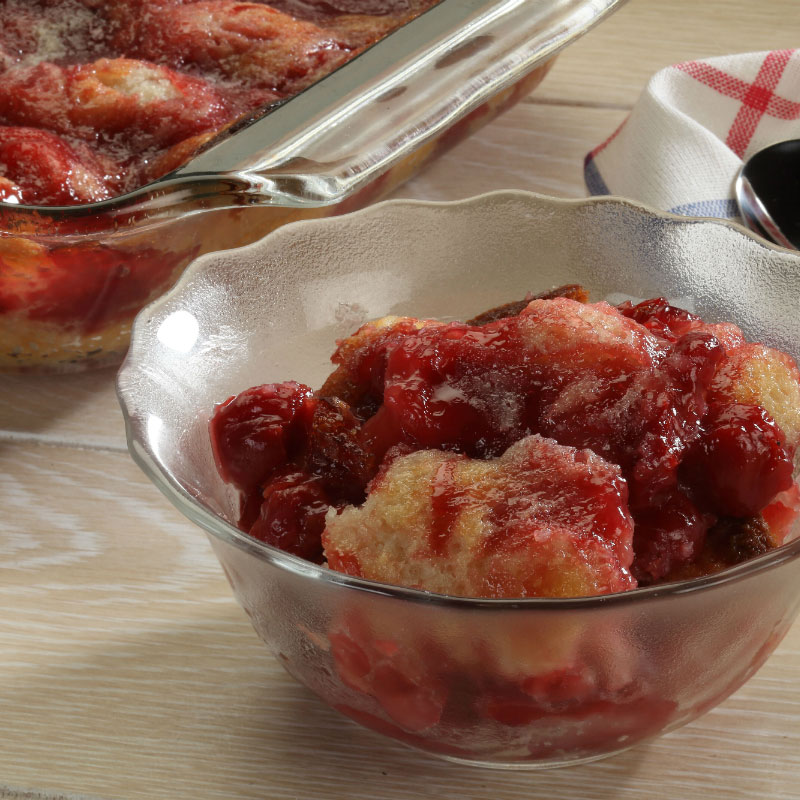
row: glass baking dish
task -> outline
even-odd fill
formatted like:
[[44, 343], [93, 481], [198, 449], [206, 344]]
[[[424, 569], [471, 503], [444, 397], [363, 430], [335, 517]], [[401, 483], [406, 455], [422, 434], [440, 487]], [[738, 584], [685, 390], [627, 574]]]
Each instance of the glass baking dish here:
[[625, 0], [445, 0], [292, 99], [227, 132], [182, 168], [130, 194], [96, 203], [66, 207], [0, 204], [0, 371], [68, 371], [118, 362], [127, 350], [131, 321], [142, 306], [168, 289], [191, 260], [202, 253], [249, 244], [289, 221], [334, 215], [358, 209], [388, 194], [426, 163], [529, 93], [545, 76], [556, 53], [622, 4]]

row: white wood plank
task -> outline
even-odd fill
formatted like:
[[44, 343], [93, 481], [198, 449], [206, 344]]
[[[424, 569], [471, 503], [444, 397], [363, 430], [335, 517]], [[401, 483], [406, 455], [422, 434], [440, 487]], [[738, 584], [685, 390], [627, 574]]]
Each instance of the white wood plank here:
[[650, 76], [659, 69], [680, 62], [734, 53], [793, 48], [800, 44], [800, 16], [796, 0], [674, 0], [631, 0], [621, 9], [562, 52], [552, 71], [535, 93], [534, 98], [601, 105], [632, 105]]
[[459, 199], [499, 189], [515, 189], [565, 197], [585, 197], [587, 193], [583, 178], [583, 160], [588, 151], [608, 137], [625, 118], [627, 112], [622, 110], [540, 104], [524, 101], [444, 155], [395, 193], [395, 197], [442, 201]]
[[0, 375], [0, 441], [24, 439], [46, 442], [112, 449], [122, 451], [126, 450], [123, 420], [116, 399], [114, 385], [115, 367], [106, 369], [60, 375]]

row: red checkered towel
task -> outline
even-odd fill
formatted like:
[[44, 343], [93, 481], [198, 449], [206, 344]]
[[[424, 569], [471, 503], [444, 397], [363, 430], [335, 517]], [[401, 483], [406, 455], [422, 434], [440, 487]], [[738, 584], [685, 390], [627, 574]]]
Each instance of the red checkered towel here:
[[652, 77], [629, 116], [611, 137], [586, 156], [584, 178], [591, 194], [612, 194], [628, 197], [654, 207], [685, 215], [736, 218], [738, 214], [734, 199], [734, 180], [744, 158], [775, 142], [800, 137], [800, 50], [785, 50], [728, 56], [684, 63], [661, 70]]

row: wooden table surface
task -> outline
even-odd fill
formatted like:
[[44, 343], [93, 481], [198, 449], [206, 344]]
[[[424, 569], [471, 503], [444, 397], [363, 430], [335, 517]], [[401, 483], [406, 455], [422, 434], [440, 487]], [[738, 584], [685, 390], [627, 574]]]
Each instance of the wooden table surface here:
[[[586, 800], [620, 798], [800, 798], [800, 623], [795, 627], [755, 678], [720, 707], [683, 729], [610, 760], [564, 770], [509, 773], [462, 768], [419, 755], [343, 720], [285, 674], [259, 641], [235, 601], [204, 536], [165, 501], [128, 458], [110, 370], [60, 377], [0, 377], [0, 568], [0, 798], [460, 798]], [[582, 156], [612, 132], [629, 110], [650, 73], [674, 62], [717, 54], [800, 45], [800, 17], [796, 0], [635, 0], [564, 53], [541, 89], [404, 187], [397, 196], [427, 199], [456, 199], [493, 189], [514, 188], [565, 196], [583, 196]]]

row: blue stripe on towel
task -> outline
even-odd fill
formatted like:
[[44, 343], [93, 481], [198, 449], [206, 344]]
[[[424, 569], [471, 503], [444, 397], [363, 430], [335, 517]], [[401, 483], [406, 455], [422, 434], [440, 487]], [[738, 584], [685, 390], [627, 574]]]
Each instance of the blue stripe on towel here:
[[[739, 220], [739, 211], [734, 199], [718, 199], [693, 202], [685, 204], [669, 209], [670, 213], [687, 216], [700, 216]], [[592, 154], [587, 154], [584, 163], [584, 175], [585, 183], [591, 195], [605, 195], [612, 194], [599, 171]]]
[[689, 216], [703, 216], [730, 219], [735, 219], [739, 217], [738, 208], [734, 199], [719, 199], [702, 201], [684, 204], [668, 210], [672, 213]]
[[584, 175], [585, 183], [591, 195], [606, 195], [610, 194], [609, 189], [599, 172], [593, 157], [590, 153], [585, 159], [584, 164]]

